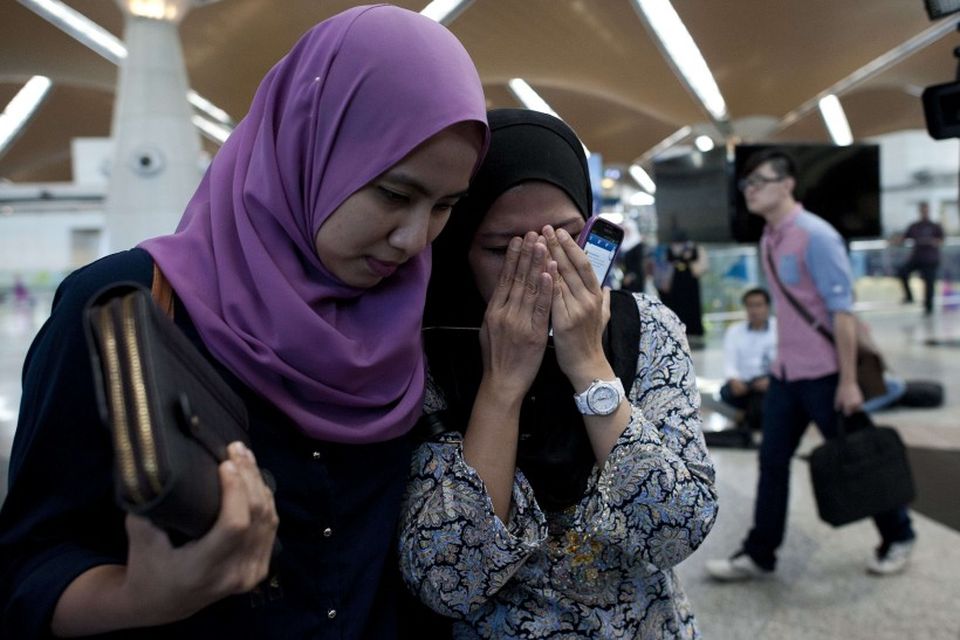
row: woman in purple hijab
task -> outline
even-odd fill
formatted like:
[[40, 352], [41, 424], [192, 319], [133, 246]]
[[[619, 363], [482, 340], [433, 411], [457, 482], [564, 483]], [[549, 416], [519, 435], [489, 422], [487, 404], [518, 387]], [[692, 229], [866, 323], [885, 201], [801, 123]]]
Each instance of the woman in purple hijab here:
[[[396, 636], [396, 562], [392, 545], [411, 447], [408, 433], [419, 416], [424, 390], [424, 365], [419, 333], [430, 266], [429, 249], [480, 162], [488, 139], [482, 90], [476, 70], [459, 41], [440, 24], [401, 8], [380, 5], [352, 8], [313, 27], [263, 79], [247, 115], [212, 162], [174, 234], [145, 241], [140, 247], [102, 259], [70, 275], [58, 289], [52, 314], [32, 346], [25, 363], [23, 401], [10, 466], [10, 490], [0, 515], [0, 637], [107, 634], [112, 637], [243, 638], [390, 638]], [[206, 536], [178, 547], [147, 520], [125, 514], [114, 504], [110, 438], [99, 421], [81, 322], [82, 308], [91, 295], [114, 282], [133, 281], [149, 287], [157, 273], [174, 291], [174, 320], [246, 403], [253, 453], [235, 442], [220, 470], [223, 497], [218, 521]], [[261, 468], [276, 480], [273, 493], [262, 482]]]

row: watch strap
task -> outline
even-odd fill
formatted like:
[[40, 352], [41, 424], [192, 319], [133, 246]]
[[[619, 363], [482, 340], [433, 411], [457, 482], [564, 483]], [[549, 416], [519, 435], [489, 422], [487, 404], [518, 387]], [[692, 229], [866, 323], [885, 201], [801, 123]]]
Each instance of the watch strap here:
[[626, 395], [622, 382], [618, 376], [610, 380], [602, 380], [598, 378], [593, 380], [586, 390], [580, 393], [574, 394], [574, 398], [577, 408], [582, 415], [611, 415], [616, 409], [608, 413], [601, 414], [594, 411], [590, 405], [589, 400], [590, 394], [600, 385], [613, 387], [617, 392], [619, 397], [618, 405], [624, 400]]

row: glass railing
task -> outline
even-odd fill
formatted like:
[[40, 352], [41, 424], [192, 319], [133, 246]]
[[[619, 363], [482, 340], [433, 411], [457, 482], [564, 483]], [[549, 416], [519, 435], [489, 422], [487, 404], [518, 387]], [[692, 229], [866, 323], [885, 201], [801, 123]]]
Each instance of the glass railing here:
[[[755, 245], [711, 245], [704, 245], [709, 257], [709, 269], [701, 278], [701, 294], [705, 325], [708, 332], [721, 331], [729, 321], [744, 318], [741, 301], [742, 292], [756, 286], [767, 286]], [[853, 271], [858, 311], [897, 307], [902, 299], [901, 285], [895, 271], [906, 259], [910, 251], [908, 246], [892, 246], [885, 240], [852, 241], [849, 248]], [[37, 270], [14, 273], [0, 273], [0, 302], [14, 300], [14, 279], [19, 277], [27, 286], [33, 300], [40, 310], [47, 311], [54, 291], [67, 272]], [[943, 247], [941, 265], [937, 284], [936, 307], [947, 309], [960, 308], [960, 237], [947, 238]], [[915, 299], [922, 300], [922, 282], [916, 275], [910, 280]]]
[[[759, 263], [759, 255], [756, 245], [705, 245], [711, 267], [701, 278], [701, 293], [705, 322], [709, 330], [728, 321], [744, 317], [740, 299], [744, 291], [755, 286], [769, 287]], [[902, 286], [896, 274], [897, 268], [905, 262], [911, 250], [909, 246], [895, 246], [882, 239], [850, 242], [849, 251], [855, 283], [857, 311], [899, 306], [902, 296]], [[943, 247], [936, 291], [936, 306], [947, 309], [960, 308], [960, 238], [948, 238]], [[910, 281], [915, 300], [922, 300], [922, 280], [915, 274]]]

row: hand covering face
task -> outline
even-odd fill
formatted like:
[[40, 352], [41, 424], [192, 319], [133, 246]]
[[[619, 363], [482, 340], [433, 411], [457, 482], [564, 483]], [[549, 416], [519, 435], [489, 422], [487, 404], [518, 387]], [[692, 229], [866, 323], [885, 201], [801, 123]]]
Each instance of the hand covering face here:
[[469, 194], [459, 201], [447, 226], [434, 243], [433, 260], [438, 267], [431, 277], [424, 326], [480, 327], [486, 306], [474, 283], [474, 278], [467, 260], [468, 251], [474, 235], [494, 201], [507, 190], [524, 182], [541, 180], [565, 191], [586, 221], [592, 213], [592, 191], [589, 173], [582, 145], [572, 129], [556, 117], [527, 109], [495, 109], [488, 113], [491, 135], [490, 148], [471, 184]]
[[[524, 109], [499, 109], [487, 113], [491, 129], [491, 146], [471, 186], [469, 195], [459, 202], [448, 225], [434, 244], [434, 269], [427, 298], [425, 344], [432, 375], [444, 393], [450, 409], [443, 415], [444, 427], [461, 431], [466, 427], [483, 371], [478, 332], [462, 330], [480, 328], [487, 307], [477, 288], [467, 257], [472, 239], [494, 201], [507, 190], [523, 182], [542, 181], [564, 190], [585, 220], [592, 213], [592, 192], [588, 168], [582, 145], [573, 131], [556, 117]], [[548, 346], [541, 366], [521, 409], [517, 464], [531, 484], [542, 509], [556, 512], [579, 502], [595, 460], [581, 416], [573, 400], [574, 390], [560, 369], [552, 346]]]

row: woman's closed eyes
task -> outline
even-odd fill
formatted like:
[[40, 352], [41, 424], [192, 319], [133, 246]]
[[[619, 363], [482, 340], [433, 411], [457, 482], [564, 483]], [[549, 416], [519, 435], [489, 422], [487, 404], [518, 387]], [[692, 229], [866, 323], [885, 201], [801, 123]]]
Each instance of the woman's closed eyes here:
[[[380, 195], [385, 201], [394, 206], [402, 206], [411, 204], [413, 197], [401, 191], [382, 185], [377, 185], [377, 190]], [[436, 203], [433, 207], [433, 213], [438, 214], [445, 214], [451, 211], [459, 199], [459, 197], [452, 199], [443, 201]]]
[[378, 185], [377, 189], [381, 196], [388, 202], [399, 205], [408, 203], [411, 199], [408, 195], [380, 185]]

